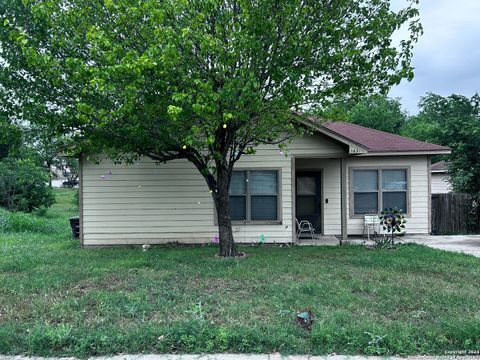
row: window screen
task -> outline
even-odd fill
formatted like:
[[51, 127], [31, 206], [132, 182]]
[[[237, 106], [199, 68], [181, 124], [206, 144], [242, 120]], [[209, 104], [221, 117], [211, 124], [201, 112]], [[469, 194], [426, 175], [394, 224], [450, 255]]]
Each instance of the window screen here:
[[407, 171], [404, 169], [382, 169], [382, 208], [387, 209], [396, 208], [405, 211], [407, 210]]
[[378, 191], [378, 170], [356, 170], [353, 172], [354, 176], [354, 191]]
[[382, 170], [382, 190], [407, 190], [407, 179], [406, 170]]
[[355, 214], [374, 214], [378, 212], [378, 193], [377, 192], [373, 193], [356, 193], [354, 196], [354, 206]]
[[274, 170], [247, 170], [245, 171], [234, 171], [231, 181], [230, 188], [230, 212], [232, 220], [257, 221], [274, 221], [279, 219], [278, 198], [279, 194], [278, 171]]
[[352, 186], [353, 200], [351, 204], [354, 215], [374, 214], [378, 213], [382, 210], [394, 208], [400, 209], [406, 212], [408, 208], [408, 177], [407, 169], [380, 169], [352, 170]]
[[353, 204], [354, 210], [354, 214], [369, 214], [378, 212], [378, 170], [353, 170], [353, 191], [354, 199]]
[[230, 215], [232, 220], [247, 220], [246, 205], [247, 196], [246, 177], [246, 171], [235, 171], [232, 175], [229, 191], [230, 195]]
[[383, 209], [391, 209], [395, 208], [400, 209], [405, 212], [407, 208], [407, 194], [404, 190], [404, 192], [384, 192], [383, 195]]

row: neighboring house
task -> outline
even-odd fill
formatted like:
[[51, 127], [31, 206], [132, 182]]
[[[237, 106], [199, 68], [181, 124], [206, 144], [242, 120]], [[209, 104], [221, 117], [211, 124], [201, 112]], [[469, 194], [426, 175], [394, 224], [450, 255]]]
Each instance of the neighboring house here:
[[[288, 145], [288, 155], [283, 154], [276, 146], [260, 146], [255, 155], [245, 155], [237, 162], [231, 183], [231, 212], [235, 241], [241, 243], [256, 243], [260, 241], [282, 243], [295, 242], [295, 217], [311, 221], [319, 235], [337, 235], [345, 239], [349, 235], [362, 234], [364, 214], [379, 213], [383, 208], [398, 207], [406, 210], [408, 220], [407, 233], [430, 233], [430, 195], [429, 168], [431, 155], [451, 153], [449, 148], [414, 140], [348, 123], [336, 122], [322, 124], [312, 121], [302, 123], [312, 132], [295, 139]], [[147, 158], [133, 165], [117, 164], [105, 158], [97, 165], [85, 154], [81, 159], [80, 198], [81, 241], [84, 246], [101, 245], [154, 244], [171, 242], [194, 243], [210, 242], [218, 236], [213, 201], [203, 178], [192, 164], [184, 160], [176, 160], [159, 165]]]
[[448, 163], [444, 161], [440, 161], [431, 165], [431, 194], [440, 193], [447, 193], [452, 192], [452, 189], [450, 181], [450, 177], [448, 173]]
[[51, 165], [50, 170], [53, 177], [51, 183], [53, 188], [72, 187], [78, 188], [78, 173], [72, 171], [72, 168], [65, 164], [62, 166]]
[[63, 183], [66, 179], [65, 178], [63, 169], [54, 165], [53, 164], [50, 168], [51, 173], [53, 176], [51, 183], [53, 188], [61, 188], [63, 184]]

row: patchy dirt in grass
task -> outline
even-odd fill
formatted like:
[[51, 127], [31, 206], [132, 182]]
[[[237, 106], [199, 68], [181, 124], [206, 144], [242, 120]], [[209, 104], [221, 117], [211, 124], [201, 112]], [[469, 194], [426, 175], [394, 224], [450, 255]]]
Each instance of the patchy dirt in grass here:
[[353, 289], [351, 293], [362, 298], [365, 298], [370, 300], [374, 300], [378, 298], [378, 295], [374, 293], [368, 292], [363, 290]]

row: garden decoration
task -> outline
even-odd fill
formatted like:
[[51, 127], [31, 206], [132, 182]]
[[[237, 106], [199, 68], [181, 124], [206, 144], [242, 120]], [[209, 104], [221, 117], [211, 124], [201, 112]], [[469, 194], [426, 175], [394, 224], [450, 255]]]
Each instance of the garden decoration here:
[[310, 331], [312, 326], [313, 318], [313, 313], [308, 309], [304, 309], [304, 310], [298, 313], [296, 319], [297, 319], [297, 323], [304, 329]]
[[380, 218], [380, 222], [383, 228], [386, 233], [382, 239], [378, 240], [377, 244], [381, 247], [392, 245], [394, 245], [394, 240], [396, 235], [400, 233], [405, 229], [405, 225], [407, 221], [402, 210], [400, 209], [394, 208], [392, 209], [386, 209], [381, 212]]
[[260, 242], [262, 245], [265, 241], [265, 236], [262, 232], [260, 235]]
[[99, 177], [103, 180], [107, 179], [108, 177], [112, 175], [112, 171], [109, 171], [106, 175], [102, 175]]

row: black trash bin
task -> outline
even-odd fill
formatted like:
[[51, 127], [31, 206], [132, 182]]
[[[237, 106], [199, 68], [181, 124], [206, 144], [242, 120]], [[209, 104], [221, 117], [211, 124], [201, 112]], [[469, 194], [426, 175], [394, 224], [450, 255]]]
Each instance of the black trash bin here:
[[72, 236], [77, 239], [79, 238], [80, 230], [80, 224], [79, 217], [73, 217], [69, 219], [72, 232]]

